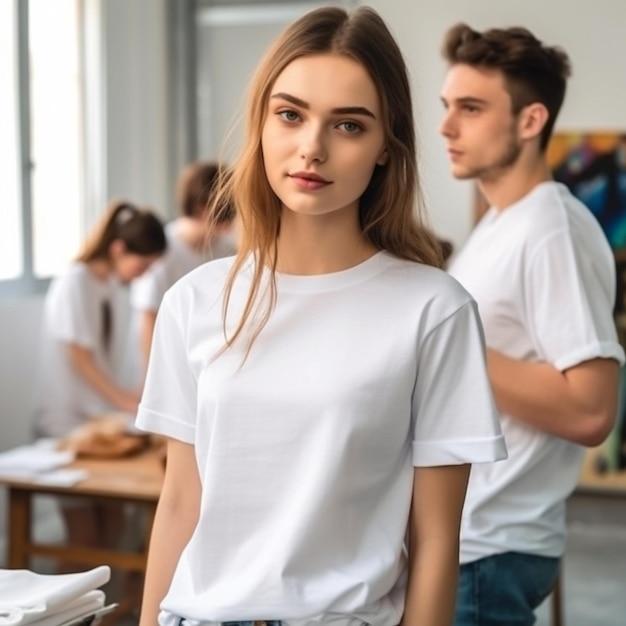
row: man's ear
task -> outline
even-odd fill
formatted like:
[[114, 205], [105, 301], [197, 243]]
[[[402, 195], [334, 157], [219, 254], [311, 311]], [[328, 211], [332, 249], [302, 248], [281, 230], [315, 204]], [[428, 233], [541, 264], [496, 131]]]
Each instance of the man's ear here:
[[522, 109], [519, 119], [519, 128], [520, 138], [527, 140], [534, 139], [540, 135], [548, 120], [549, 114], [545, 105], [539, 102], [535, 102], [528, 105]]
[[381, 153], [378, 158], [376, 162], [377, 165], [383, 166], [387, 164], [389, 157], [387, 149], [385, 148]]

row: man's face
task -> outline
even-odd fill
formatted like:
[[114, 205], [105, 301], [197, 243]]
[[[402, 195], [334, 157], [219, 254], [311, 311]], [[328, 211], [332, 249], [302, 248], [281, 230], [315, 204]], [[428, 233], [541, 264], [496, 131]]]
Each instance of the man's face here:
[[449, 69], [443, 87], [441, 97], [445, 110], [439, 132], [444, 136], [453, 175], [460, 179], [476, 178], [483, 181], [496, 180], [517, 161], [523, 146], [518, 133], [518, 117], [513, 115], [511, 97], [506, 89], [503, 74], [496, 70], [479, 69], [463, 64], [456, 64]]

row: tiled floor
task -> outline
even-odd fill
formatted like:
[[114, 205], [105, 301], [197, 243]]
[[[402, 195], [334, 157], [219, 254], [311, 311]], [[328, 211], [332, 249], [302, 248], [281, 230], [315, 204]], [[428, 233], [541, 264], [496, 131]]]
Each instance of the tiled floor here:
[[[564, 563], [563, 578], [564, 626], [626, 626], [626, 498], [601, 498], [594, 496], [575, 496], [570, 501], [568, 513], [569, 533]], [[57, 518], [51, 514], [49, 505], [42, 502], [38, 508], [40, 521], [37, 528], [37, 535], [41, 538], [60, 539], [63, 533]], [[538, 611], [536, 626], [553, 626], [550, 617], [550, 599]], [[126, 618], [117, 626], [134, 626], [135, 620]]]

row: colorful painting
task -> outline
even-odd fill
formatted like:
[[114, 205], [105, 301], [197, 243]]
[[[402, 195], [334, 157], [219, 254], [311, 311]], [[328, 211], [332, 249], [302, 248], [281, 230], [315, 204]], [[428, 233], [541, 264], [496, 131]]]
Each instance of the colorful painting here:
[[548, 148], [548, 160], [552, 168], [555, 179], [567, 185], [572, 192], [576, 196], [593, 212], [603, 229], [613, 249], [622, 251], [626, 250], [626, 131], [620, 132], [565, 132], [555, 133]]

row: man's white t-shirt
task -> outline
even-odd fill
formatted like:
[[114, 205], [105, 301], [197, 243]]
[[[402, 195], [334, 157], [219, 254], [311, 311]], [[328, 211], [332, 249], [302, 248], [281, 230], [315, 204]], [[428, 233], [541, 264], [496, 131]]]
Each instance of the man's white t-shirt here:
[[[223, 343], [222, 304], [224, 282], [234, 261], [225, 258], [207, 263], [184, 277], [167, 293], [159, 311], [147, 379], [136, 425], [194, 445], [203, 490], [197, 529], [183, 551], [161, 610], [160, 625], [175, 625], [182, 616], [188, 626], [233, 620], [281, 619], [289, 626], [332, 622], [338, 626], [366, 623], [378, 626], [397, 626], [403, 612], [406, 571], [405, 536], [412, 492], [413, 467], [494, 461], [506, 455], [484, 363], [484, 340], [474, 301], [458, 283], [441, 271], [380, 252], [363, 263], [342, 272], [311, 276], [277, 275], [277, 304], [245, 360], [245, 338], [213, 360]], [[247, 265], [236, 280], [228, 309], [227, 333], [234, 329], [247, 298], [252, 270]]]
[[69, 359], [69, 344], [76, 344], [91, 351], [98, 366], [104, 373], [113, 378], [112, 336], [107, 350], [104, 334], [105, 316], [104, 307], [107, 302], [114, 329], [116, 319], [120, 320], [120, 283], [113, 278], [98, 279], [84, 263], [78, 262], [69, 266], [65, 273], [52, 280], [45, 300], [42, 325], [39, 381], [40, 391], [35, 416], [36, 433], [42, 436], [58, 437], [66, 434], [92, 417], [113, 410], [112, 406], [85, 381], [74, 369]]
[[178, 220], [174, 220], [165, 225], [167, 248], [164, 254], [158, 259], [138, 278], [132, 282], [130, 299], [133, 309], [141, 311], [157, 311], [167, 289], [183, 276], [203, 263], [209, 260], [234, 254], [235, 246], [232, 237], [226, 236], [214, 239], [207, 248], [205, 252], [201, 252], [189, 246], [180, 236]]
[[[535, 187], [527, 196], [500, 212], [491, 207], [471, 234], [466, 244], [450, 265], [449, 271], [476, 299], [485, 330], [487, 347], [519, 360], [550, 363], [561, 371], [598, 356], [623, 362], [624, 353], [618, 342], [612, 313], [615, 294], [615, 265], [614, 258], [600, 227], [590, 211], [561, 184], [548, 181]], [[502, 426], [509, 453], [507, 461], [473, 467], [464, 510], [461, 540], [461, 562], [469, 562], [495, 554], [512, 551], [555, 557], [563, 553], [565, 533], [565, 500], [576, 485], [584, 448], [526, 425], [507, 415], [502, 415]]]

